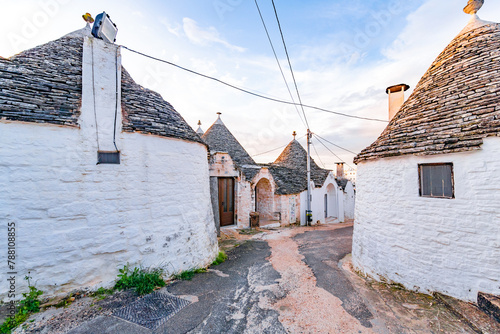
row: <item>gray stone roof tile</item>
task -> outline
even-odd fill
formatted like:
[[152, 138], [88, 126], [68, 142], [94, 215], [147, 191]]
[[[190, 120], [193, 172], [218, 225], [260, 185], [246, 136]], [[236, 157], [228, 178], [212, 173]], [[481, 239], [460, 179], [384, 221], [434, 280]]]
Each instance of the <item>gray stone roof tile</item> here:
[[485, 24], [472, 30], [465, 29], [454, 39], [438, 57], [421, 79], [414, 91], [377, 140], [358, 155], [355, 159], [355, 163], [367, 160], [402, 155], [425, 155], [460, 152], [479, 149], [483, 142], [483, 138], [490, 136], [500, 136], [500, 24], [494, 23]]
[[[0, 118], [8, 120], [55, 124], [67, 126], [77, 126], [81, 107], [83, 42], [84, 36], [88, 34], [88, 29], [84, 28], [56, 40], [23, 52], [8, 59], [0, 59]], [[182, 139], [205, 144], [176, 110], [157, 93], [142, 87], [135, 83], [126, 70], [122, 68], [122, 93], [123, 131], [132, 132], [138, 132]]]
[[229, 154], [236, 165], [243, 173], [248, 181], [251, 181], [255, 175], [259, 172], [258, 166], [238, 141], [219, 118], [202, 136], [202, 138], [209, 147], [211, 152], [224, 152]]
[[[285, 195], [290, 194], [297, 194], [307, 189], [307, 152], [297, 140], [293, 139], [274, 162], [268, 166], [269, 169], [277, 185], [276, 193]], [[311, 157], [311, 179], [314, 183], [316, 187], [322, 187], [330, 171], [319, 167]]]
[[122, 66], [122, 111], [124, 116], [123, 121], [123, 131], [128, 132], [138, 132], [182, 139], [201, 143], [205, 145], [205, 143], [200, 137], [187, 123], [179, 113], [175, 110], [173, 106], [162, 98], [160, 94], [139, 85], [135, 82], [126, 70]]
[[82, 54], [83, 36], [78, 37], [64, 37], [27, 51], [23, 52], [8, 59], [0, 59], [0, 117], [9, 120], [56, 124], [70, 126], [78, 126], [78, 118], [80, 114], [82, 85]]

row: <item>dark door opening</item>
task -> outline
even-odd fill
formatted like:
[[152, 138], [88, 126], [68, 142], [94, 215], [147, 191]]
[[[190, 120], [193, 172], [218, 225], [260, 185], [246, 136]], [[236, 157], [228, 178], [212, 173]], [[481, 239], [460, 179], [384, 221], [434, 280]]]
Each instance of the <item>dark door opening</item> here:
[[328, 196], [326, 193], [324, 196], [324, 208], [325, 218], [329, 217], [328, 216]]
[[222, 226], [234, 225], [234, 178], [219, 178], [218, 181], [219, 205], [220, 223], [221, 227]]

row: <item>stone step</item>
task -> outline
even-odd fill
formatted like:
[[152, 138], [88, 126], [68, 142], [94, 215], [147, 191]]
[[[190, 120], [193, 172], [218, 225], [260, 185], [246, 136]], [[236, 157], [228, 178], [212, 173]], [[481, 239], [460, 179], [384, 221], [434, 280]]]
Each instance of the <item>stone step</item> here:
[[478, 295], [478, 305], [480, 309], [494, 318], [500, 323], [500, 297], [498, 296], [493, 295], [485, 293], [479, 292]]
[[458, 317], [467, 323], [476, 333], [483, 334], [496, 334], [500, 333], [500, 324], [492, 317], [485, 313], [475, 304], [466, 302], [438, 293], [433, 293], [434, 297], [444, 304], [447, 307]]

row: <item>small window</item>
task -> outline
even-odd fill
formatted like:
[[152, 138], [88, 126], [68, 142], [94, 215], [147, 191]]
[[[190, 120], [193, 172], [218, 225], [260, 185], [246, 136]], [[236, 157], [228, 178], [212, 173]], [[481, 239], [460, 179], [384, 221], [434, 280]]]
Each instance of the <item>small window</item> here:
[[120, 152], [98, 152], [98, 164], [120, 164]]
[[420, 196], [424, 197], [447, 198], [454, 198], [453, 163], [439, 163], [437, 164], [419, 164]]

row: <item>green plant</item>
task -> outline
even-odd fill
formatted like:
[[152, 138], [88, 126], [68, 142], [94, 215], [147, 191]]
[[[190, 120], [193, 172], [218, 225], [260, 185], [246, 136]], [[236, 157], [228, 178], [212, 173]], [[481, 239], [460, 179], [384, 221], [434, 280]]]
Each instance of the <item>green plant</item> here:
[[113, 289], [106, 289], [102, 287], [101, 287], [91, 294], [91, 296], [96, 298], [97, 300], [101, 300], [105, 298], [107, 297], [105, 296], [112, 295], [113, 293]]
[[195, 274], [207, 272], [207, 269], [205, 268], [199, 268], [197, 269], [187, 270], [173, 276], [174, 279], [183, 280], [191, 280], [195, 275]]
[[143, 295], [151, 293], [156, 287], [161, 287], [165, 286], [165, 282], [162, 277], [163, 271], [160, 269], [149, 269], [139, 268], [135, 267], [132, 271], [126, 264], [123, 269], [119, 269], [120, 274], [117, 275], [119, 279], [116, 283], [114, 287], [115, 290], [135, 289], [135, 290], [139, 295]]
[[225, 252], [223, 251], [219, 251], [218, 255], [212, 263], [213, 266], [218, 265], [224, 262], [228, 258]]
[[43, 292], [30, 284], [30, 278], [29, 273], [24, 279], [28, 281], [29, 292], [22, 294], [24, 298], [20, 302], [16, 313], [13, 317], [9, 317], [4, 321], [0, 327], [0, 333], [5, 334], [11, 333], [11, 330], [15, 328], [20, 324], [26, 321], [32, 313], [37, 313], [40, 309], [40, 302], [37, 298], [43, 294]]

